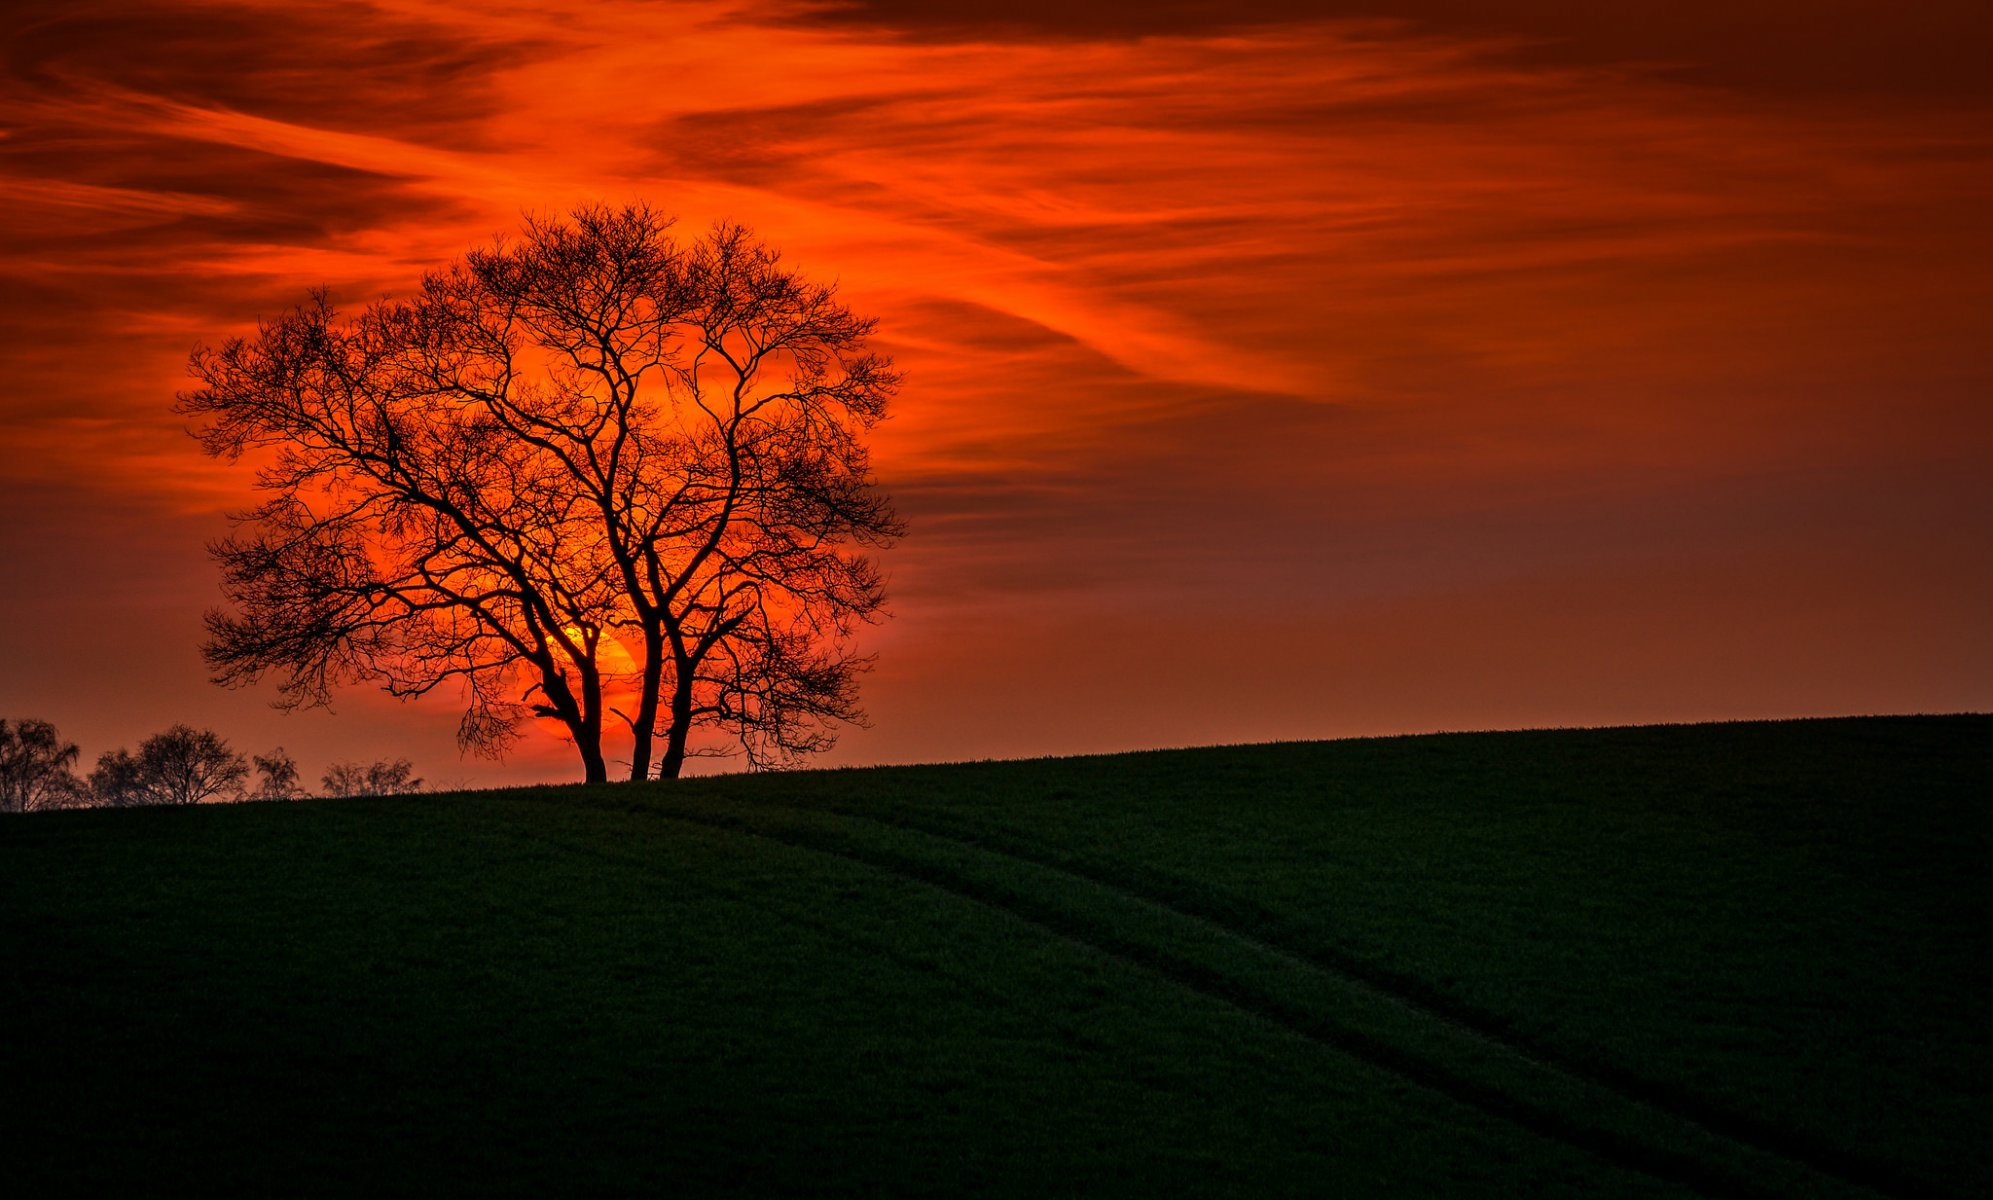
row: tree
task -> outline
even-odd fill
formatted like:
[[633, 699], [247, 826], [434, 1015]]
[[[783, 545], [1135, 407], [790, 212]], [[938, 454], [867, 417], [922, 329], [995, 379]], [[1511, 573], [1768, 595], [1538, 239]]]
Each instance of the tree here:
[[10, 726], [6, 719], [0, 719], [0, 812], [25, 812], [65, 806], [79, 798], [80, 786], [72, 771], [80, 750], [76, 744], [62, 740], [51, 722], [23, 718]]
[[337, 763], [328, 768], [322, 779], [323, 794], [328, 797], [376, 796], [419, 793], [422, 789], [423, 779], [412, 777], [412, 763], [406, 759], [382, 760], [363, 766], [357, 763]]
[[528, 714], [556, 720], [579, 753], [586, 780], [607, 779], [604, 735], [613, 718], [629, 733], [631, 779], [678, 775], [688, 755], [736, 750], [755, 768], [789, 762], [832, 745], [839, 723], [860, 722], [854, 631], [882, 614], [882, 578], [863, 550], [887, 545], [904, 530], [874, 481], [862, 435], [882, 419], [900, 378], [866, 343], [875, 328], [738, 226], [724, 223], [687, 245], [673, 239], [670, 220], [638, 207], [578, 209], [568, 220], [528, 220], [520, 240], [476, 251], [425, 278], [418, 294], [342, 319], [324, 293], [250, 337], [195, 351], [190, 369], [202, 386], [179, 397], [210, 454], [230, 460], [257, 453], [265, 503], [238, 517], [236, 533], [212, 547], [234, 610], [209, 613], [206, 655], [219, 683], [239, 686], [276, 672], [282, 708], [327, 703], [334, 686], [371, 680], [404, 699], [454, 684], [465, 699], [459, 742], [472, 751], [501, 754]]
[[122, 748], [101, 755], [89, 779], [89, 789], [98, 803], [113, 807], [196, 804], [225, 795], [236, 798], [249, 772], [248, 763], [214, 732], [178, 724], [141, 742], [137, 756]]
[[129, 807], [159, 803], [152, 795], [139, 759], [127, 749], [122, 748], [101, 754], [86, 782], [86, 789], [93, 803], [108, 807]]
[[139, 757], [144, 779], [157, 804], [190, 805], [219, 797], [239, 798], [240, 789], [249, 772], [247, 761], [214, 732], [180, 724], [141, 743]]
[[259, 778], [256, 788], [248, 794], [249, 799], [290, 801], [305, 798], [308, 794], [298, 783], [299, 773], [295, 760], [281, 745], [267, 755], [254, 755], [251, 760]]

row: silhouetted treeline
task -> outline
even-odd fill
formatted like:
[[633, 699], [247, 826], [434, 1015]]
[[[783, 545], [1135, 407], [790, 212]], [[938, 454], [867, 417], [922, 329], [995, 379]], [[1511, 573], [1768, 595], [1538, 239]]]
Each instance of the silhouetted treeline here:
[[[300, 784], [297, 763], [282, 747], [246, 758], [214, 731], [178, 724], [141, 742], [136, 752], [123, 748], [103, 753], [86, 776], [76, 774], [80, 747], [61, 738], [52, 722], [31, 718], [12, 721], [0, 718], [0, 812], [19, 812], [82, 807], [124, 807], [260, 800], [301, 800], [315, 795]], [[334, 762], [321, 777], [322, 796], [335, 797], [416, 793], [424, 786], [407, 758], [364, 763]]]

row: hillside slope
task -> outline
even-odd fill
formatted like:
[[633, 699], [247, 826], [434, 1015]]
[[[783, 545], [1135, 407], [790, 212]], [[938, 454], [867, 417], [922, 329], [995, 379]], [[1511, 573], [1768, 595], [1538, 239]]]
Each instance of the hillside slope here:
[[45, 815], [0, 822], [0, 909], [14, 1177], [35, 1190], [200, 1187], [287, 1193], [629, 1191], [675, 1185], [709, 1193], [1846, 1195], [1991, 1193], [1993, 982], [1984, 930], [1993, 927], [1993, 717], [1964, 716], [1438, 736], [391, 799]]

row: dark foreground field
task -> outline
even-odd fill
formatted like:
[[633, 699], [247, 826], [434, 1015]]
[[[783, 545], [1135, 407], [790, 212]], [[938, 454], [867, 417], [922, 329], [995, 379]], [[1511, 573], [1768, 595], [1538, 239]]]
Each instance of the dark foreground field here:
[[1992, 717], [1948, 717], [1426, 737], [596, 788], [155, 811], [61, 813], [0, 821], [0, 1051], [7, 1191], [338, 1193], [1201, 1194], [1986, 1196], [1993, 1193]]

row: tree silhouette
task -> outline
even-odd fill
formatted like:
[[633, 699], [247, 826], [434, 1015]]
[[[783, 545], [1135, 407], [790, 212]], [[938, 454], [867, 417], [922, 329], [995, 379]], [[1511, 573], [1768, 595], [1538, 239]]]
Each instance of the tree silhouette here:
[[413, 766], [408, 759], [381, 760], [365, 765], [354, 763], [336, 763], [329, 767], [322, 778], [323, 794], [330, 798], [397, 795], [420, 793], [424, 780], [412, 776]]
[[299, 774], [295, 759], [280, 745], [268, 755], [252, 755], [251, 760], [258, 776], [257, 786], [247, 795], [249, 799], [291, 801], [305, 798], [309, 794], [298, 784]]
[[111, 807], [154, 805], [192, 805], [222, 796], [237, 797], [249, 771], [248, 763], [214, 732], [179, 724], [142, 742], [136, 755], [122, 748], [101, 755], [88, 780], [95, 802]]
[[62, 740], [51, 722], [35, 719], [22, 719], [12, 723], [0, 718], [0, 812], [25, 812], [64, 806], [80, 798], [80, 785], [72, 771], [80, 750], [76, 744]]
[[588, 781], [606, 779], [605, 725], [619, 718], [631, 733], [630, 777], [677, 776], [689, 755], [735, 747], [756, 767], [790, 761], [833, 744], [836, 723], [860, 721], [851, 634], [882, 611], [881, 577], [862, 549], [886, 545], [903, 530], [874, 484], [862, 435], [881, 419], [899, 381], [888, 360], [865, 349], [873, 327], [737, 225], [722, 224], [688, 245], [673, 240], [668, 219], [638, 207], [578, 209], [568, 220], [529, 220], [519, 241], [476, 251], [424, 280], [419, 294], [341, 320], [324, 293], [249, 338], [195, 351], [190, 368], [202, 386], [179, 398], [211, 455], [257, 454], [265, 500], [214, 548], [234, 610], [209, 613], [206, 655], [218, 681], [233, 686], [280, 674], [279, 706], [324, 704], [338, 684], [373, 680], [403, 698], [457, 685], [466, 700], [458, 738], [467, 749], [501, 753], [528, 712], [559, 721], [578, 751]]

